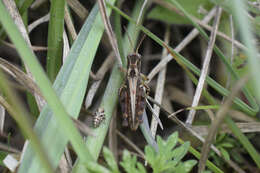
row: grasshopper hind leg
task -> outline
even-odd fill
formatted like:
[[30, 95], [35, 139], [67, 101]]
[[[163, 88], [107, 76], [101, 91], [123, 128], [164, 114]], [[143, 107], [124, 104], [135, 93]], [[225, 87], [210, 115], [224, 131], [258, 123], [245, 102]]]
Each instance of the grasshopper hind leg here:
[[129, 126], [128, 125], [128, 102], [127, 98], [128, 99], [127, 87], [128, 86], [124, 85], [119, 89], [119, 100], [122, 113], [123, 123], [121, 124], [125, 127]]

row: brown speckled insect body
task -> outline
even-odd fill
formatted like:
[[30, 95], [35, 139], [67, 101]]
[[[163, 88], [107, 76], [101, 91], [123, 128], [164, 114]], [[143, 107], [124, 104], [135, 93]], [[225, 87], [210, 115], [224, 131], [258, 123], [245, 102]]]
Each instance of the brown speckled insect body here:
[[141, 72], [140, 74], [141, 66], [141, 55], [137, 53], [134, 53], [127, 56], [128, 61], [126, 78], [124, 83], [120, 89], [119, 94], [119, 100], [122, 112], [123, 122], [123, 126], [130, 126], [131, 130], [136, 130], [138, 127], [142, 122], [142, 116], [146, 106], [145, 93], [146, 95], [149, 89], [144, 83], [141, 77]]
[[105, 116], [104, 109], [102, 108], [100, 108], [95, 112], [93, 120], [93, 124], [94, 128], [95, 128], [99, 127], [101, 123], [105, 120]]

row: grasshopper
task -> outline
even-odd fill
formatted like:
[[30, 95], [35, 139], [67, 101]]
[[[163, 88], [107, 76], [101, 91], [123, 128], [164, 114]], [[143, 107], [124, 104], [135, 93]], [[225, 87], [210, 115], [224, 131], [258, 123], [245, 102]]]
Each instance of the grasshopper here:
[[[123, 115], [123, 126], [128, 127], [126, 126], [130, 126], [131, 130], [135, 131], [142, 122], [142, 116], [146, 106], [146, 95], [148, 95], [150, 89], [149, 88], [145, 83], [144, 79], [142, 78], [141, 69], [141, 55], [137, 53], [140, 46], [144, 38], [143, 36], [135, 52], [128, 55], [127, 58], [128, 63], [127, 66], [125, 82], [124, 83], [121, 87], [119, 91], [119, 100], [121, 108]], [[131, 44], [131, 40], [129, 36], [129, 40]]]
[[127, 57], [128, 62], [126, 74], [126, 79], [119, 91], [119, 99], [121, 108], [123, 115], [123, 126], [130, 126], [131, 130], [135, 131], [142, 122], [142, 116], [146, 106], [146, 102], [145, 97], [149, 92], [149, 88], [144, 82], [141, 76], [141, 55], [137, 53], [132, 53], [134, 54], [129, 54]]

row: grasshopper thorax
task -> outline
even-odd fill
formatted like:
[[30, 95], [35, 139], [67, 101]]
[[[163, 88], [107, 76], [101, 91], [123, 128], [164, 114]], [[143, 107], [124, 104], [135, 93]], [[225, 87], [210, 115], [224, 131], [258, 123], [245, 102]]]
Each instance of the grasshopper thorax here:
[[137, 53], [132, 53], [134, 54], [129, 54], [127, 57], [128, 62], [128, 66], [127, 66], [128, 71], [127, 73], [128, 77], [138, 77], [141, 69], [141, 55]]

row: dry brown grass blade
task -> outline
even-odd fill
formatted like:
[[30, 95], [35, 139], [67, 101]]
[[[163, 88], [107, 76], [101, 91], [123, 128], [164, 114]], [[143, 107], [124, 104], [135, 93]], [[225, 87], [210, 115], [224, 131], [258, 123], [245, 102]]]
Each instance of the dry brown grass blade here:
[[164, 98], [162, 102], [162, 106], [169, 112], [174, 112], [174, 110], [170, 99], [168, 94], [167, 90], [165, 90], [163, 98]]
[[113, 154], [116, 161], [117, 163], [118, 161], [118, 142], [116, 132], [117, 117], [117, 113], [116, 108], [115, 110], [112, 117], [110, 124], [110, 126], [108, 134], [109, 138], [108, 137], [108, 142], [109, 148]]
[[[238, 128], [244, 133], [251, 133], [260, 132], [260, 123], [258, 122], [250, 122], [246, 123], [235, 123]], [[192, 129], [201, 135], [204, 136], [208, 135], [209, 127], [207, 125], [204, 125], [200, 126], [193, 126]], [[231, 131], [226, 124], [222, 124], [220, 128], [221, 129], [221, 133], [232, 133]]]
[[8, 145], [2, 144], [0, 141], [0, 150], [3, 151], [9, 152], [12, 153], [21, 154], [21, 152], [19, 150], [12, 147]]
[[86, 136], [90, 135], [93, 136], [94, 136], [94, 134], [91, 129], [91, 128], [87, 126], [87, 125], [80, 121], [72, 117], [71, 118], [77, 128]]
[[[154, 99], [159, 103], [161, 104], [164, 91], [164, 87], [166, 78], [166, 72], [167, 68], [165, 65], [165, 68], [160, 71], [158, 76], [156, 88], [155, 95]], [[154, 104], [154, 107], [153, 107], [155, 115], [152, 117], [152, 119], [150, 127], [153, 138], [155, 138], [156, 133], [158, 124], [158, 122], [156, 118], [154, 116], [157, 116], [159, 118], [160, 109], [161, 108]], [[168, 25], [165, 34], [165, 36], [164, 40], [166, 44], [168, 44], [170, 39], [170, 28]], [[166, 56], [167, 54], [167, 49], [164, 48], [162, 54], [162, 58]]]
[[146, 0], [144, 0], [144, 3], [143, 3], [140, 11], [137, 19], [137, 25], [139, 25], [141, 21], [141, 18], [143, 15], [144, 10], [146, 5], [148, 1]]
[[[152, 115], [156, 122], [158, 123], [162, 130], [163, 130], [163, 126], [161, 121], [154, 111], [151, 105], [147, 99], [146, 100], [147, 105], [148, 109], [152, 112]], [[149, 126], [147, 123], [147, 127], [149, 130]]]
[[[235, 40], [234, 36], [234, 32], [233, 19], [232, 15], [229, 15], [230, 26], [231, 34], [231, 40], [232, 38], [231, 45], [231, 49], [230, 62], [231, 66], [233, 63], [235, 50], [234, 45], [234, 38]], [[228, 73], [226, 84], [225, 84], [227, 89], [230, 89], [231, 79], [231, 75], [232, 74]], [[224, 101], [225, 97], [222, 98], [222, 104]]]
[[[167, 64], [169, 62], [172, 60], [173, 60], [173, 58], [171, 54], [168, 54], [167, 57], [163, 58], [151, 71], [148, 76], [147, 76], [149, 80], [148, 82], [150, 82], [154, 76], [162, 70]], [[179, 52], [185, 48], [199, 33], [199, 32], [195, 27], [182, 41], [182, 42], [177, 45], [174, 50], [177, 52]], [[202, 22], [207, 23], [212, 19], [215, 14], [216, 8], [214, 8], [203, 18]]]
[[[34, 51], [47, 51], [48, 50], [47, 47], [39, 46], [33, 46], [30, 48]], [[5, 41], [1, 40], [1, 42], [2, 44], [12, 48], [15, 49], [16, 49], [14, 45]]]
[[30, 8], [34, 10], [35, 10], [39, 7], [44, 3], [48, 1], [46, 0], [35, 0], [31, 5], [31, 7]]
[[1, 58], [0, 59], [0, 68], [5, 72], [13, 77], [21, 84], [30, 92], [33, 94], [35, 93], [36, 94], [43, 98], [39, 89], [35, 82], [25, 73], [17, 67], [16, 66]]
[[120, 55], [118, 47], [117, 40], [114, 33], [110, 22], [106, 12], [106, 8], [104, 0], [98, 0], [99, 7], [103, 22], [104, 22], [104, 27], [105, 25], [106, 32], [108, 36], [114, 52], [118, 62], [119, 68], [122, 69], [123, 65], [122, 66], [122, 61]]
[[59, 163], [58, 170], [58, 172], [63, 173], [67, 173], [71, 172], [71, 170], [66, 159], [65, 155], [63, 154]]
[[0, 134], [3, 134], [4, 125], [5, 119], [5, 109], [1, 104], [0, 107]]
[[49, 13], [44, 16], [36, 20], [30, 24], [29, 23], [28, 30], [29, 33], [34, 29], [41, 24], [46, 22], [49, 21], [50, 17], [50, 14]]
[[65, 12], [64, 17], [65, 21], [68, 31], [69, 32], [71, 36], [73, 41], [76, 40], [77, 36], [77, 35], [73, 22], [71, 17], [67, 6], [65, 8]]
[[69, 5], [74, 12], [79, 16], [82, 21], [84, 21], [85, 20], [89, 13], [87, 9], [77, 0], [67, 0], [68, 5]]
[[112, 66], [114, 62], [114, 53], [111, 52], [105, 60], [100, 68], [96, 74], [96, 75], [99, 79], [98, 81], [94, 81], [94, 83], [92, 83], [89, 90], [88, 91], [85, 101], [85, 109], [88, 109], [92, 104], [93, 99], [100, 85], [105, 74]]
[[62, 54], [63, 63], [64, 63], [70, 50], [69, 40], [67, 34], [67, 33], [64, 29], [63, 34], [63, 56]]
[[[37, 93], [38, 95], [42, 97], [42, 96], [39, 89], [34, 81], [26, 74], [18, 68], [7, 61], [3, 60], [5, 59], [0, 58], [0, 68], [5, 72], [9, 74], [13, 77], [26, 88], [29, 92], [33, 93]], [[84, 124], [75, 119], [73, 119], [74, 122], [78, 128], [80, 130], [86, 135], [92, 135], [90, 128], [89, 128]], [[2, 105], [4, 105], [3, 103]]]
[[72, 168], [73, 167], [73, 163], [69, 150], [67, 146], [65, 149], [65, 152], [64, 153], [69, 167]]
[[[222, 11], [222, 7], [218, 7], [216, 13], [216, 15], [213, 26], [214, 30], [212, 30], [209, 41], [203, 64], [203, 65], [200, 76], [195, 93], [192, 104], [192, 107], [194, 107], [198, 106], [199, 102], [205, 82], [207, 76], [210, 63], [213, 51], [213, 48], [215, 44], [216, 36], [221, 16]], [[195, 115], [196, 111], [195, 109], [191, 109], [189, 113], [186, 122], [186, 124], [192, 125]]]
[[[21, 33], [23, 37], [27, 43], [29, 47], [32, 47], [29, 37], [29, 36], [25, 27], [23, 21], [21, 17], [14, 1], [4, 0], [3, 1], [4, 3], [9, 12], [9, 13], [14, 21], [17, 27]], [[41, 96], [35, 93], [34, 94], [39, 110], [41, 111], [44, 105], [45, 105], [45, 101], [43, 100]], [[26, 72], [28, 73], [29, 77], [33, 79], [33, 77], [30, 71], [29, 70], [25, 64]]]
[[233, 100], [237, 94], [244, 85], [248, 79], [248, 76], [239, 80], [235, 85], [231, 91], [232, 91], [230, 95], [224, 103], [223, 105], [218, 111], [216, 115], [215, 121], [211, 124], [208, 134], [202, 148], [201, 156], [199, 162], [199, 167], [198, 171], [199, 173], [203, 171], [205, 168], [206, 161], [208, 157], [208, 154], [210, 150], [210, 146], [211, 146], [213, 142], [219, 126], [220, 126], [225, 117], [227, 112], [233, 101]]

